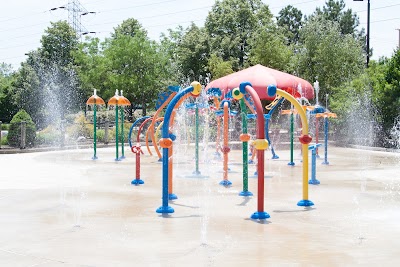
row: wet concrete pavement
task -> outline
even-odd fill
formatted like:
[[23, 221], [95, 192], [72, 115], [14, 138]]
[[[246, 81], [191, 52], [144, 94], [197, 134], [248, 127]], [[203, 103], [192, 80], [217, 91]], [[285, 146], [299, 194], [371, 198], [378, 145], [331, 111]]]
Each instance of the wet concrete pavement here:
[[[316, 204], [311, 208], [298, 207], [296, 203], [302, 198], [301, 163], [297, 155], [295, 168], [287, 166], [289, 151], [277, 151], [281, 159], [271, 160], [268, 151], [266, 155], [265, 186], [265, 209], [272, 217], [264, 221], [252, 221], [249, 216], [257, 209], [257, 179], [249, 177], [249, 189], [256, 196], [246, 198], [237, 196], [242, 189], [241, 151], [235, 150], [230, 153], [230, 168], [229, 179], [234, 185], [228, 189], [218, 184], [222, 179], [222, 162], [203, 156], [199, 169], [206, 178], [189, 178], [194, 166], [192, 152], [177, 149], [174, 170], [174, 193], [178, 194], [178, 199], [170, 203], [176, 212], [164, 218], [154, 211], [161, 205], [161, 165], [155, 157], [144, 155], [141, 160], [144, 185], [134, 186], [129, 183], [135, 178], [135, 159], [133, 154], [126, 149], [126, 159], [115, 163], [114, 148], [98, 148], [98, 161], [91, 160], [92, 150], [88, 149], [5, 155], [0, 155], [1, 168], [0, 193], [0, 266], [209, 266], [400, 266], [400, 205], [400, 154], [332, 147], [329, 152], [329, 166], [321, 165], [322, 160], [317, 160], [317, 179], [321, 181], [319, 186], [310, 185], [309, 198]], [[250, 176], [256, 171], [255, 166], [250, 165]]]

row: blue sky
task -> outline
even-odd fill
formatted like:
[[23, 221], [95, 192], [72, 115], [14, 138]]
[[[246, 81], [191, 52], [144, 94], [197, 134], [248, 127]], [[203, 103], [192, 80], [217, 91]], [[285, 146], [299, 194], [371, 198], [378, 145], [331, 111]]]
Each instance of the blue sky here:
[[[81, 17], [82, 25], [89, 31], [96, 32], [96, 36], [102, 39], [109, 36], [113, 29], [125, 19], [132, 17], [138, 20], [148, 32], [150, 38], [157, 40], [162, 32], [166, 32], [168, 28], [174, 28], [180, 25], [187, 27], [192, 21], [202, 27], [206, 17], [215, 1], [211, 0], [194, 1], [190, 0], [151, 0], [145, 1], [135, 0], [131, 1], [121, 0], [80, 0], [81, 5], [88, 11], [96, 12], [96, 14], [90, 14]], [[22, 61], [26, 59], [25, 53], [40, 47], [40, 39], [46, 28], [50, 26], [50, 21], [68, 20], [68, 11], [60, 8], [50, 12], [50, 9], [67, 5], [68, 0], [42, 0], [38, 1], [26, 0], [18, 0], [10, 1], [2, 0], [0, 12], [0, 62], [11, 64], [16, 69]], [[374, 50], [373, 60], [382, 56], [391, 56], [399, 41], [399, 33], [395, 30], [400, 27], [400, 0], [371, 0], [371, 18], [370, 45]], [[302, 10], [303, 14], [311, 14], [316, 8], [324, 6], [325, 0], [263, 0], [270, 8], [275, 16], [282, 8], [290, 4]], [[352, 0], [346, 0], [346, 6], [356, 12], [360, 18], [361, 27], [367, 28], [367, 0], [356, 2]]]

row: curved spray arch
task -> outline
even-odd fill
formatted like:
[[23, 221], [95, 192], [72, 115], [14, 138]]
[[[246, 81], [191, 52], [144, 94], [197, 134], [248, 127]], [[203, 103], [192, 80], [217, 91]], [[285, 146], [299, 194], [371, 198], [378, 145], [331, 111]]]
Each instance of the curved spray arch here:
[[[151, 124], [147, 129], [146, 133], [145, 138], [146, 147], [149, 153], [149, 155], [152, 155], [150, 148], [149, 139], [149, 135], [151, 138], [153, 146], [157, 153], [157, 155], [159, 155], [159, 161], [161, 161], [161, 154], [159, 154], [160, 153], [157, 144], [156, 146], [157, 142], [154, 136], [155, 135], [154, 128], [155, 123], [158, 122], [163, 121], [164, 118], [162, 117], [155, 118], [156, 115], [155, 114], [152, 118], [152, 120]], [[151, 128], [152, 126], [153, 124], [153, 128]]]
[[298, 113], [301, 119], [302, 125], [302, 135], [299, 139], [302, 144], [302, 149], [303, 171], [303, 177], [302, 181], [303, 185], [303, 199], [296, 204], [299, 206], [311, 206], [315, 204], [308, 199], [308, 145], [312, 140], [310, 135], [308, 135], [308, 123], [305, 111], [297, 100], [290, 94], [282, 90], [272, 86], [268, 86], [268, 95], [271, 96], [275, 95], [279, 95], [291, 102], [295, 109]]
[[[167, 106], [174, 97], [176, 94], [176, 92], [174, 90], [168, 97], [157, 110], [153, 117], [153, 120], [151, 124], [148, 129], [149, 134], [151, 138], [153, 144], [155, 144], [154, 127], [156, 120], [158, 117], [159, 113], [163, 110], [165, 106]], [[162, 157], [157, 145], [154, 145], [154, 148], [159, 158], [159, 160], [160, 162]], [[146, 135], [146, 143], [147, 149], [150, 155], [152, 155], [151, 151], [148, 144], [148, 135]]]
[[130, 146], [131, 149], [133, 145], [132, 144], [131, 138], [133, 130], [134, 127], [140, 122], [149, 118], [152, 118], [149, 116], [146, 116], [142, 117], [138, 119], [131, 125], [128, 137], [128, 141]]
[[158, 213], [173, 213], [174, 209], [167, 204], [169, 199], [168, 194], [169, 180], [168, 182], [169, 164], [169, 151], [172, 146], [174, 136], [169, 133], [169, 128], [174, 109], [180, 99], [186, 95], [191, 94], [194, 96], [198, 96], [201, 91], [201, 87], [200, 83], [196, 82], [192, 82], [191, 86], [176, 94], [169, 104], [166, 111], [164, 118], [164, 124], [162, 130], [162, 137], [160, 140], [160, 145], [163, 149], [162, 162], [162, 206], [155, 211]]

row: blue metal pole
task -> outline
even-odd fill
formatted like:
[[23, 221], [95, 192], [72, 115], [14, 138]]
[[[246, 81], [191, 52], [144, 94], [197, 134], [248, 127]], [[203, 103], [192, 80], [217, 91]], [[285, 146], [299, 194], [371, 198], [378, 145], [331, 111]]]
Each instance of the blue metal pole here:
[[325, 117], [324, 120], [324, 131], [325, 143], [324, 145], [325, 149], [324, 162], [323, 160], [322, 164], [327, 165], [329, 165], [328, 158], [327, 160], [328, 154], [328, 132], [329, 126], [328, 117]]
[[284, 100], [283, 96], [282, 98], [278, 100], [278, 101], [271, 109], [268, 113], [268, 117], [265, 116], [267, 115], [264, 115], [265, 121], [266, 119], [265, 135], [271, 149], [272, 157], [272, 159], [279, 159], [279, 157], [275, 152], [272, 144], [269, 137], [269, 121], [273, 113], [276, 109]]
[[[161, 149], [163, 153], [162, 160], [162, 206], [155, 211], [158, 213], [173, 213], [174, 209], [168, 205], [168, 168], [169, 168], [168, 164], [169, 156], [168, 158], [169, 151], [169, 147]], [[192, 92], [195, 88], [192, 86], [190, 86], [175, 95], [175, 96], [168, 105], [165, 113], [162, 131], [162, 138], [169, 139], [169, 126], [172, 113], [178, 101], [185, 95]]]
[[294, 118], [293, 109], [290, 115], [290, 162], [288, 164], [289, 166], [293, 166], [295, 165], [294, 160], [294, 141]]
[[321, 146], [321, 144], [316, 144], [314, 145], [310, 145], [308, 149], [312, 151], [311, 165], [312, 163], [311, 170], [311, 178], [308, 182], [308, 184], [312, 184], [315, 185], [320, 184], [320, 181], [316, 179], [316, 163], [317, 153], [316, 153], [319, 146]]

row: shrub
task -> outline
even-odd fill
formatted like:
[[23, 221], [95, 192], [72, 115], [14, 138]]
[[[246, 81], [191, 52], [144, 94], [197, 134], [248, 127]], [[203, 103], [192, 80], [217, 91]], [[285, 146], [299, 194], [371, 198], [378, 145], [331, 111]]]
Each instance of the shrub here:
[[7, 137], [9, 145], [15, 147], [19, 147], [21, 142], [21, 122], [24, 121], [26, 122], [26, 146], [31, 148], [34, 144], [35, 139], [36, 135], [36, 127], [31, 117], [25, 110], [22, 109], [14, 115], [10, 123], [9, 131]]
[[79, 138], [77, 137], [83, 136], [87, 138], [90, 137], [93, 131], [93, 126], [89, 124], [89, 123], [86, 119], [83, 113], [81, 114], [75, 118], [74, 123], [73, 125], [67, 128], [67, 132], [68, 136], [74, 139]]
[[8, 142], [7, 137], [2, 137], [1, 140], [1, 145], [4, 146], [4, 145], [8, 145]]
[[61, 139], [60, 133], [55, 127], [51, 125], [36, 134], [35, 144], [40, 145], [54, 145], [60, 142], [60, 137]]
[[1, 129], [0, 130], [4, 130], [8, 131], [10, 126], [10, 124], [6, 123], [2, 123], [1, 125]]

